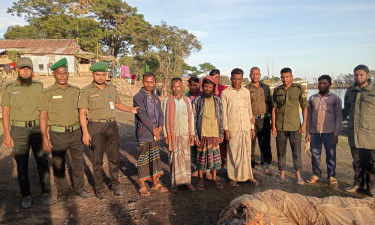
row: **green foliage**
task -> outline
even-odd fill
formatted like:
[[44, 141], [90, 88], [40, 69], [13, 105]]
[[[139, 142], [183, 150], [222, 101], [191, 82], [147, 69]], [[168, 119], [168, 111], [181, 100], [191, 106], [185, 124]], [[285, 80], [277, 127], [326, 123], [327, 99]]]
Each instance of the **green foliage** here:
[[249, 78], [243, 78], [242, 85], [246, 85], [250, 83], [250, 82]]
[[11, 50], [7, 52], [8, 57], [12, 62], [16, 62], [19, 58], [19, 56], [20, 56], [18, 51], [14, 50]]
[[143, 15], [137, 14], [137, 10], [121, 0], [77, 0], [73, 1], [65, 0], [51, 0], [47, 1], [41, 0], [19, 0], [14, 2], [12, 7], [8, 8], [8, 13], [25, 18], [30, 24], [26, 26], [9, 27], [4, 37], [10, 39], [30, 38], [35, 39], [43, 38], [58, 39], [74, 39], [86, 50], [96, 52], [97, 44], [99, 41], [100, 53], [104, 50], [107, 55], [112, 55], [116, 57], [120, 53], [129, 52], [134, 39], [141, 33], [150, 27], [150, 24], [144, 20]]
[[211, 70], [216, 68], [215, 66], [208, 62], [204, 62], [206, 63], [199, 64], [201, 74], [203, 73], [204, 75], [208, 75]]
[[220, 84], [226, 85], [230, 85], [230, 78], [227, 76], [221, 75], [220, 78]]

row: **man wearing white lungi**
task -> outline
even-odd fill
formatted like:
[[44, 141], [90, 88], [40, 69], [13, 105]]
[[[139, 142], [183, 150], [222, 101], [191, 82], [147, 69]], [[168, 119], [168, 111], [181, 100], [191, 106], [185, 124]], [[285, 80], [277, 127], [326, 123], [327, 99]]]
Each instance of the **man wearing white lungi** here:
[[255, 137], [254, 125], [251, 122], [252, 114], [250, 94], [249, 90], [241, 86], [243, 78], [243, 69], [236, 68], [231, 71], [231, 83], [232, 85], [222, 92], [221, 99], [223, 106], [223, 125], [225, 133], [225, 137], [228, 142], [227, 149], [227, 172], [228, 176], [231, 181], [230, 184], [233, 186], [237, 186], [238, 181], [242, 182], [249, 181], [256, 185], [260, 184], [253, 178], [251, 163], [251, 139]]
[[171, 186], [170, 191], [177, 192], [179, 185], [185, 185], [186, 188], [191, 191], [196, 191], [195, 187], [191, 185], [191, 168], [190, 145], [193, 145], [195, 136], [194, 127], [194, 116], [193, 116], [191, 103], [189, 98], [182, 94], [183, 85], [181, 78], [173, 78], [171, 81], [172, 94], [165, 99], [163, 108], [164, 118], [164, 131], [165, 141], [168, 146], [169, 152], [169, 162], [171, 177]]

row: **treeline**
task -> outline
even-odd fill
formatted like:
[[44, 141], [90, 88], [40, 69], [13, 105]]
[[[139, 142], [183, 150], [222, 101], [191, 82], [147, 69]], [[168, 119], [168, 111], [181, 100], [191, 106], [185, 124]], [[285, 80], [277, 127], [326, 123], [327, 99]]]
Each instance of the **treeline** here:
[[[332, 88], [347, 88], [353, 85], [354, 81], [354, 74], [349, 73], [347, 74], [341, 74], [337, 76], [331, 76], [333, 85]], [[317, 88], [318, 84], [318, 77], [313, 78], [314, 82], [311, 84], [309, 84], [309, 87], [313, 88]], [[373, 80], [375, 80], [375, 70], [370, 70], [370, 78]]]
[[137, 8], [133, 7], [121, 0], [70, 0], [20, 0], [13, 2], [13, 6], [7, 9], [7, 13], [24, 18], [28, 24], [24, 26], [9, 26], [4, 36], [5, 39], [74, 39], [84, 50], [110, 56], [119, 57], [121, 63], [131, 66], [132, 72], [140, 74], [145, 71], [152, 71], [163, 81], [162, 91], [166, 92], [171, 76], [181, 75], [185, 70], [194, 69], [183, 61], [193, 52], [200, 51], [201, 45], [196, 36], [184, 29], [169, 25], [163, 21], [158, 25], [152, 25], [144, 19], [143, 15], [138, 13]]

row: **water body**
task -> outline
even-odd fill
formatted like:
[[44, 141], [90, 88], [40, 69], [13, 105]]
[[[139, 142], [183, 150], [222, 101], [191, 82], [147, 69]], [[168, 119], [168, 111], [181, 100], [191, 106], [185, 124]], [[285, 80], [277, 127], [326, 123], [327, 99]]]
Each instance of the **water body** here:
[[[340, 97], [342, 101], [342, 105], [344, 104], [344, 100], [345, 94], [347, 90], [347, 88], [343, 88], [345, 89], [333, 89], [329, 90], [333, 93], [334, 93]], [[308, 98], [312, 95], [317, 93], [320, 91], [317, 89], [308, 89], [307, 94], [307, 98]]]

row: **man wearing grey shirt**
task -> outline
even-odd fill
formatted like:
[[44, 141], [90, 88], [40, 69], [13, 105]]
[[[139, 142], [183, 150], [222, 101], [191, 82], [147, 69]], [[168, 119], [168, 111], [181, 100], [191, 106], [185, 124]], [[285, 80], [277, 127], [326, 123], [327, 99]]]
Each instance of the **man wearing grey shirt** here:
[[310, 142], [312, 167], [313, 173], [312, 177], [306, 182], [310, 183], [314, 183], [321, 178], [322, 170], [320, 169], [322, 144], [324, 145], [326, 153], [327, 177], [330, 185], [336, 185], [337, 181], [335, 177], [336, 159], [336, 146], [338, 142], [338, 136], [341, 129], [342, 121], [342, 101], [338, 96], [330, 92], [329, 89], [331, 85], [331, 77], [328, 75], [323, 75], [318, 78], [318, 85], [319, 93], [310, 96], [308, 110], [307, 123], [306, 142]]

